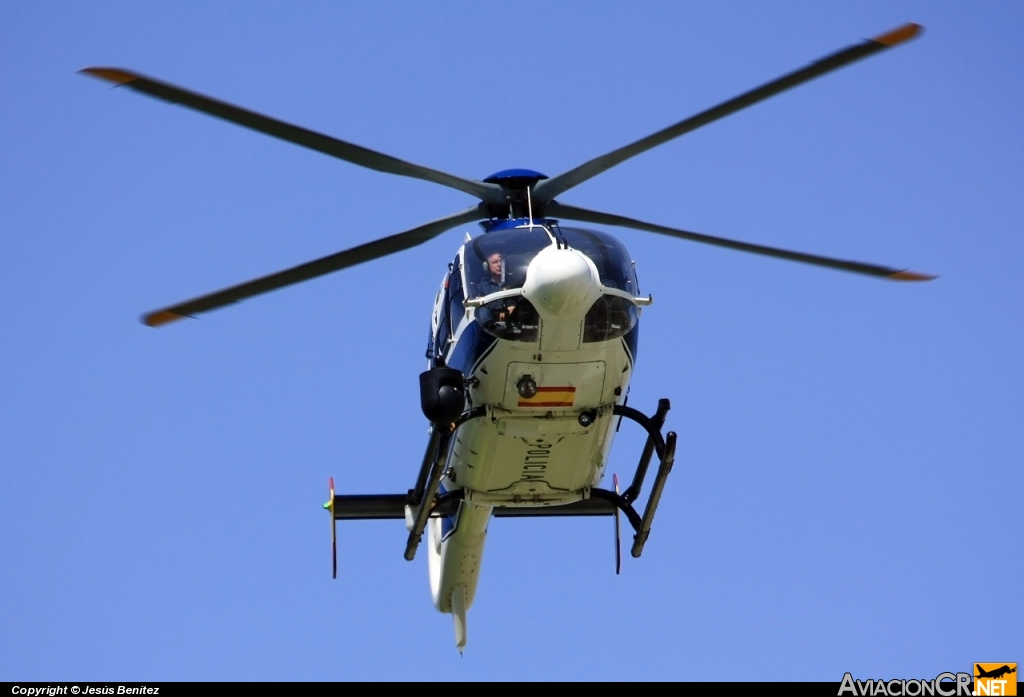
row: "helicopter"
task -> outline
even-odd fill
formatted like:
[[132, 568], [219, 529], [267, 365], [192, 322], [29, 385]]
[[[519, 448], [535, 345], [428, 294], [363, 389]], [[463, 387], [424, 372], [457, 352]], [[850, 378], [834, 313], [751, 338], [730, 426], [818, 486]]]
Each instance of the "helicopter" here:
[[[467, 614], [476, 594], [487, 530], [492, 517], [608, 516], [615, 518], [616, 574], [621, 567], [620, 536], [621, 515], [634, 531], [631, 556], [641, 557], [675, 459], [676, 432], [662, 433], [671, 402], [662, 398], [651, 416], [627, 405], [627, 395], [637, 356], [640, 315], [654, 300], [640, 295], [634, 263], [622, 242], [605, 231], [562, 225], [563, 221], [633, 229], [754, 254], [897, 281], [929, 281], [936, 276], [880, 265], [839, 259], [708, 235], [575, 206], [556, 199], [571, 189], [637, 155], [803, 83], [913, 39], [923, 28], [911, 22], [846, 48], [551, 178], [531, 169], [506, 169], [478, 181], [418, 165], [242, 108], [121, 68], [91, 67], [79, 72], [370, 169], [431, 182], [467, 193], [479, 201], [463, 211], [337, 253], [145, 314], [142, 323], [154, 328], [420, 245], [453, 228], [477, 222], [483, 233], [466, 238], [445, 271], [431, 311], [426, 370], [419, 377], [422, 412], [430, 424], [427, 446], [413, 487], [404, 493], [385, 495], [336, 495], [331, 477], [326, 508], [331, 518], [333, 578], [337, 578], [337, 520], [404, 519], [408, 533], [404, 557], [413, 560], [425, 534], [431, 594], [436, 610], [452, 615], [457, 649], [467, 645]], [[614, 436], [625, 418], [637, 423], [648, 435], [630, 484], [622, 491], [616, 474], [611, 488], [602, 488]], [[654, 457], [659, 461], [644, 505], [638, 503]]]

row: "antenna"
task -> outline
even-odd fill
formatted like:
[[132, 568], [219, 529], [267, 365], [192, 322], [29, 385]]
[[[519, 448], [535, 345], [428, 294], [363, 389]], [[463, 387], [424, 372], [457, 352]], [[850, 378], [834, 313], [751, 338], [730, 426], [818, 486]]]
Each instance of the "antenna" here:
[[530, 190], [530, 186], [529, 183], [526, 187], [526, 192], [528, 204], [528, 211], [529, 223], [531, 230], [534, 225], [532, 213], [532, 202]]

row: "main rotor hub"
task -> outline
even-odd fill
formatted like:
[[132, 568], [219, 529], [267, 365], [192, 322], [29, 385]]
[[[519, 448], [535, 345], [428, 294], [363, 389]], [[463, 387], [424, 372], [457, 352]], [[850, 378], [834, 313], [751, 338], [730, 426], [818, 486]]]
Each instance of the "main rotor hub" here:
[[497, 184], [502, 188], [506, 195], [507, 204], [490, 204], [488, 208], [492, 217], [506, 220], [523, 217], [528, 217], [532, 213], [533, 218], [542, 218], [544, 213], [543, 206], [534, 201], [531, 207], [528, 197], [528, 192], [538, 181], [549, 178], [545, 175], [530, 169], [508, 169], [493, 174], [483, 181], [490, 183]]
[[523, 189], [534, 184], [538, 181], [549, 178], [547, 176], [538, 172], [527, 169], [507, 169], [494, 174], [483, 180], [487, 183], [494, 183], [500, 185], [502, 188], [512, 190], [519, 189]]

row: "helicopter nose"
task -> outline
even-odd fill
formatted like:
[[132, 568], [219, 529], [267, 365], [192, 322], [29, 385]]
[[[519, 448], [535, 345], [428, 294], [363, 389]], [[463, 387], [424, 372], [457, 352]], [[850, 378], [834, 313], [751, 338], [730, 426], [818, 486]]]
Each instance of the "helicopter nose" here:
[[529, 265], [523, 290], [524, 294], [543, 315], [558, 317], [570, 317], [582, 314], [593, 302], [600, 293], [600, 284], [591, 264], [583, 254], [574, 250], [549, 248], [538, 254]]

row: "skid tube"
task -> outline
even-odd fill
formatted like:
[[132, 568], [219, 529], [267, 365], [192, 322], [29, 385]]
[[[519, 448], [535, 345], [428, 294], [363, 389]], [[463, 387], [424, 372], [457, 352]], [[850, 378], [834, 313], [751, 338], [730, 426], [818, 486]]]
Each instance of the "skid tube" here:
[[[628, 418], [636, 422], [647, 431], [648, 437], [630, 487], [620, 495], [615, 492], [602, 489], [591, 489], [591, 496], [602, 499], [612, 504], [625, 514], [635, 532], [631, 553], [634, 558], [639, 558], [649, 537], [654, 517], [668, 477], [674, 464], [677, 436], [675, 432], [670, 432], [663, 438], [660, 432], [671, 403], [667, 399], [660, 399], [657, 411], [652, 418], [637, 410], [624, 405], [614, 405], [613, 414]], [[653, 486], [642, 516], [637, 513], [632, 504], [639, 496], [653, 454], [658, 454], [659, 464]]]
[[[648, 436], [630, 486], [620, 494], [607, 489], [591, 488], [588, 498], [567, 505], [540, 507], [495, 507], [493, 515], [498, 517], [614, 516], [617, 509], [624, 514], [635, 532], [631, 552], [634, 558], [639, 558], [649, 537], [654, 517], [674, 462], [677, 437], [675, 431], [662, 436], [661, 430], [670, 407], [669, 399], [661, 399], [655, 414], [651, 417], [626, 405], [614, 405], [613, 415], [633, 420], [648, 432]], [[408, 560], [414, 559], [429, 517], [452, 515], [465, 495], [461, 489], [438, 495], [450, 442], [457, 429], [466, 422], [486, 415], [486, 407], [477, 407], [463, 413], [453, 424], [432, 424], [428, 443], [415, 486], [404, 495], [344, 495], [332, 497], [330, 509], [335, 520], [372, 519], [406, 519], [409, 531], [404, 557]], [[639, 497], [652, 459], [656, 454], [660, 462], [642, 516], [633, 505]]]
[[486, 413], [486, 407], [477, 407], [462, 414], [454, 424], [431, 424], [431, 435], [415, 488], [408, 493], [408, 507], [414, 507], [416, 512], [410, 529], [404, 556], [406, 560], [412, 561], [422, 538], [428, 518], [436, 505], [435, 500], [443, 474], [450, 442], [456, 430], [464, 423], [472, 419], [483, 417]]

